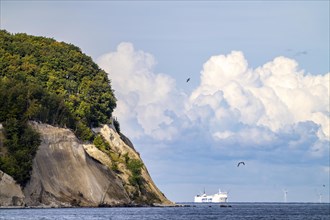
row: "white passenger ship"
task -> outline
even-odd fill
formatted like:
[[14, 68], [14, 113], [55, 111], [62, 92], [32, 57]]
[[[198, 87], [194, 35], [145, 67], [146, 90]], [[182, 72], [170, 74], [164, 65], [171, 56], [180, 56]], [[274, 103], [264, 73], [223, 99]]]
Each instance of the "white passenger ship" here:
[[213, 195], [206, 195], [205, 192], [201, 195], [196, 195], [194, 198], [194, 202], [197, 203], [222, 203], [227, 202], [228, 197], [228, 193], [226, 192], [221, 192], [219, 189], [219, 192]]

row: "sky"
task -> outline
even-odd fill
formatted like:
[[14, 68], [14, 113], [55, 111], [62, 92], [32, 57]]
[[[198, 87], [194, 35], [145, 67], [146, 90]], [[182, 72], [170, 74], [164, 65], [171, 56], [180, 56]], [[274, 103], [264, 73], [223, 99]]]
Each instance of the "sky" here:
[[[33, 35], [49, 37], [76, 45], [107, 72], [118, 101], [113, 115], [118, 118], [122, 132], [130, 138], [146, 165], [155, 183], [168, 198], [175, 202], [192, 202], [195, 195], [204, 191], [212, 195], [220, 190], [229, 192], [229, 202], [283, 202], [287, 190], [287, 202], [320, 202], [329, 202], [330, 165], [329, 68], [329, 1], [31, 1], [1, 1], [0, 27], [12, 33], [27, 33]], [[237, 166], [239, 161], [244, 161], [245, 165]]]

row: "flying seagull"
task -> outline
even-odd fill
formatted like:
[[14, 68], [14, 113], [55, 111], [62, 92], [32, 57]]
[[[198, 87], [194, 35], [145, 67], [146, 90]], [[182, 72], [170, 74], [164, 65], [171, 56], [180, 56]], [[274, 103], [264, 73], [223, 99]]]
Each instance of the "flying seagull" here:
[[240, 165], [241, 164], [245, 165], [245, 163], [243, 162], [239, 162], [237, 165], [238, 168]]
[[189, 78], [185, 81], [188, 82], [190, 81], [190, 78]]

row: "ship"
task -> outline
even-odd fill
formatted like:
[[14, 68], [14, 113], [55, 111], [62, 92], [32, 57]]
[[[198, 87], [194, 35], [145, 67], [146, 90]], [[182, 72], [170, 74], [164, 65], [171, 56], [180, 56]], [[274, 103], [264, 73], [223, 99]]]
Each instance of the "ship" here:
[[213, 195], [206, 195], [205, 191], [204, 189], [204, 193], [200, 195], [196, 195], [194, 198], [194, 202], [197, 203], [226, 203], [228, 198], [228, 193], [226, 192], [221, 192], [220, 188], [219, 191], [219, 192]]

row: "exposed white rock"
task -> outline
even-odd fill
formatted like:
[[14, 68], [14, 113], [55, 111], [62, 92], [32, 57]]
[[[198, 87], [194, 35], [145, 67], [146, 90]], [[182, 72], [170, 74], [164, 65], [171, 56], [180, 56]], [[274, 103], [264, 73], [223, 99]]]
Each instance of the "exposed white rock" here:
[[101, 204], [115, 205], [128, 204], [130, 201], [121, 181], [117, 177], [108, 167], [98, 162], [87, 154], [84, 149], [84, 146], [69, 129], [59, 128], [43, 124], [32, 123], [32, 125], [41, 135], [41, 144], [38, 149], [36, 156], [33, 162], [33, 170], [30, 182], [27, 185], [24, 190], [26, 198], [26, 204], [30, 206], [38, 206], [42, 205], [53, 206], [69, 206], [73, 205], [88, 206], [97, 206]]
[[[30, 125], [40, 134], [41, 142], [33, 162], [32, 173], [31, 178], [23, 190], [10, 176], [0, 171], [0, 206], [21, 206], [52, 207], [90, 206], [107, 205], [146, 204], [156, 203], [158, 204], [169, 205], [173, 204], [161, 193], [152, 180], [145, 166], [142, 167], [141, 171], [142, 185], [137, 187], [130, 184], [129, 179], [131, 175], [130, 171], [126, 166], [125, 158], [141, 160], [140, 156], [135, 150], [130, 140], [123, 135], [117, 133], [114, 127], [108, 124], [93, 130], [97, 133], [100, 133], [110, 146], [110, 153], [104, 153], [92, 144], [84, 144], [76, 137], [72, 131], [68, 129], [55, 127], [50, 125], [31, 122]], [[116, 173], [111, 169], [117, 166]]]
[[5, 173], [0, 170], [0, 207], [3, 206], [24, 206], [24, 195], [22, 191], [20, 186], [18, 185], [12, 177]]
[[[127, 154], [129, 158], [134, 159], [138, 159], [142, 161], [139, 154], [135, 150], [132, 144], [129, 139], [122, 135], [118, 134], [113, 126], [105, 125], [99, 129], [100, 133], [115, 151], [121, 155]], [[157, 198], [159, 204], [164, 204], [169, 205], [173, 203], [167, 199], [164, 195], [157, 187], [150, 176], [149, 172], [145, 166], [143, 166], [141, 171], [141, 175], [143, 180], [144, 192], [139, 195], [144, 200], [148, 201], [152, 197]], [[130, 181], [128, 179], [129, 177], [129, 172], [123, 165], [119, 166], [121, 172], [119, 175], [126, 183]], [[132, 187], [129, 186], [125, 186], [128, 190]]]
[[112, 166], [112, 162], [108, 155], [103, 152], [96, 147], [92, 144], [84, 144], [83, 147], [87, 154], [96, 160], [110, 168]]
[[99, 131], [100, 133], [104, 138], [116, 152], [122, 155], [126, 154], [127, 153], [130, 158], [139, 159], [140, 159], [139, 155], [138, 154], [133, 148], [128, 146], [121, 138], [121, 137], [115, 130], [115, 129], [108, 125], [103, 125]]

